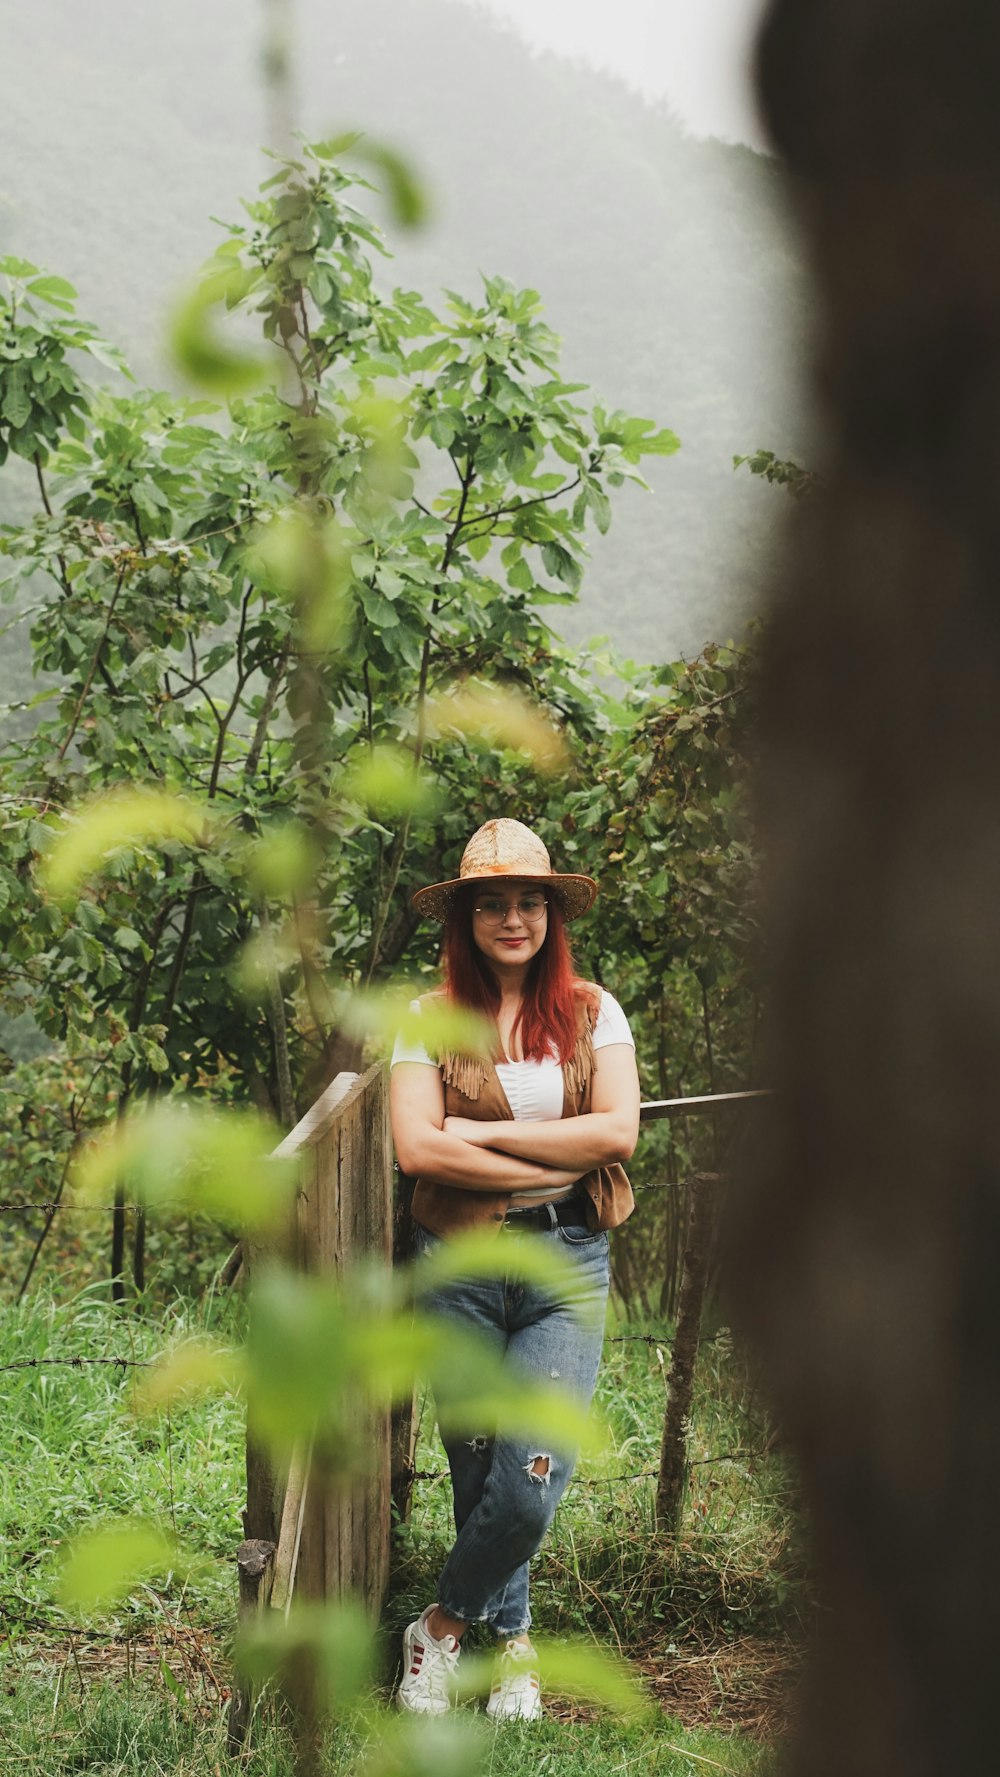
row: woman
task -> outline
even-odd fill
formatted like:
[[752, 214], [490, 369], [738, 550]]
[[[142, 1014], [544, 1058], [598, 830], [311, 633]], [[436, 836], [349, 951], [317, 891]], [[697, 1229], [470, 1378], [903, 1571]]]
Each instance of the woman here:
[[[530, 1377], [553, 1379], [584, 1403], [592, 1396], [601, 1350], [609, 1276], [607, 1230], [625, 1220], [634, 1203], [621, 1162], [631, 1156], [638, 1133], [639, 1093], [633, 1041], [624, 1014], [608, 993], [575, 977], [564, 926], [591, 906], [598, 889], [589, 877], [556, 874], [541, 840], [520, 821], [487, 821], [466, 846], [458, 879], [419, 890], [413, 897], [417, 909], [445, 922], [445, 996], [494, 1020], [498, 1037], [493, 1060], [451, 1053], [433, 1060], [425, 1048], [398, 1042], [393, 1056], [391, 1090], [393, 1133], [400, 1167], [416, 1178], [413, 1202], [417, 1252], [468, 1227], [516, 1228], [558, 1245], [579, 1274], [571, 1301], [501, 1277], [460, 1281], [423, 1294], [422, 1305], [489, 1340], [503, 1360]], [[495, 1719], [532, 1718], [541, 1713], [538, 1673], [529, 1637], [528, 1562], [543, 1540], [574, 1466], [575, 1451], [546, 1449], [515, 1439], [443, 1435], [453, 1482], [457, 1538], [439, 1579], [437, 1598], [405, 1632], [399, 1706], [421, 1714], [446, 1711], [463, 1633], [471, 1620], [489, 1623], [503, 1651], [486, 1713]]]

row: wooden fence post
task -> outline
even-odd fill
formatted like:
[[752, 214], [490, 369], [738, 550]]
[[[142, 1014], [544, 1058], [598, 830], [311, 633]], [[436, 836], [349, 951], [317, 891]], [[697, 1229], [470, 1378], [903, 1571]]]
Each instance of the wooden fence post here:
[[[238, 1555], [241, 1619], [270, 1603], [286, 1608], [294, 1592], [315, 1600], [353, 1594], [377, 1616], [388, 1580], [391, 1457], [389, 1413], [364, 1409], [363, 1443], [372, 1457], [366, 1473], [330, 1485], [311, 1448], [294, 1457], [287, 1480], [280, 1480], [267, 1456], [248, 1439], [246, 1537]], [[389, 1122], [387, 1069], [378, 1064], [363, 1076], [340, 1074], [278, 1147], [274, 1157], [299, 1161], [300, 1177], [292, 1226], [269, 1248], [245, 1243], [249, 1271], [279, 1252], [304, 1270], [336, 1278], [355, 1260], [380, 1260], [388, 1267], [393, 1253], [392, 1150]], [[230, 1751], [242, 1746], [253, 1703], [250, 1693], [238, 1687], [234, 1692], [229, 1731]]]
[[[239, 1580], [239, 1627], [244, 1629], [267, 1608], [270, 1602], [274, 1574], [275, 1546], [272, 1542], [260, 1539], [246, 1539], [237, 1551], [237, 1565]], [[227, 1749], [231, 1755], [239, 1754], [245, 1742], [252, 1712], [253, 1696], [251, 1688], [241, 1680], [234, 1683], [227, 1721]]]

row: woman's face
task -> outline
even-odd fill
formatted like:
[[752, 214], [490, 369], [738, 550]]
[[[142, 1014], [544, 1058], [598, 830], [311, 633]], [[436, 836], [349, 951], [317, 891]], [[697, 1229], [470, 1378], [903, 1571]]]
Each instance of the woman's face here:
[[546, 887], [526, 879], [486, 883], [474, 896], [472, 903], [472, 929], [476, 945], [491, 963], [501, 969], [509, 969], [513, 965], [527, 964], [542, 948], [547, 934], [547, 892]]

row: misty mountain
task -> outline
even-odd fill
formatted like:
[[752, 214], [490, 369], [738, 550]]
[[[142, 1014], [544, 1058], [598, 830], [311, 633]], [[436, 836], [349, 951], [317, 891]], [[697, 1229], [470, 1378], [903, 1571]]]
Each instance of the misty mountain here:
[[[579, 610], [557, 614], [560, 628], [574, 636], [608, 632], [622, 651], [647, 660], [676, 657], [736, 632], [749, 611], [783, 497], [731, 469], [732, 454], [763, 445], [793, 457], [809, 451], [794, 384], [810, 318], [807, 280], [786, 222], [783, 177], [773, 161], [747, 148], [692, 138], [664, 107], [646, 104], [613, 78], [549, 54], [534, 56], [513, 33], [461, 0], [341, 0], [336, 7], [298, 0], [295, 47], [300, 125], [310, 135], [359, 126], [403, 150], [419, 171], [434, 205], [431, 225], [408, 238], [388, 224], [395, 259], [385, 275], [434, 297], [444, 284], [475, 293], [480, 273], [499, 273], [541, 291], [550, 323], [564, 336], [564, 370], [607, 402], [673, 427], [683, 440], [681, 454], [651, 466], [652, 494], [622, 489], [610, 535], [595, 539]], [[259, 64], [262, 7], [224, 0], [33, 0], [30, 8], [5, 0], [4, 102], [0, 119], [0, 236], [4, 246], [72, 279], [81, 293], [81, 310], [121, 346], [143, 382], [170, 381], [161, 346], [164, 308], [219, 238], [211, 216], [233, 216], [265, 175], [266, 96]]]

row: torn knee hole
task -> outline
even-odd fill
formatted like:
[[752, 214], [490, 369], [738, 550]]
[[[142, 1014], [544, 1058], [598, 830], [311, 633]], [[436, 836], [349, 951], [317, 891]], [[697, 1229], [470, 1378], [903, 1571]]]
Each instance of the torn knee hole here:
[[525, 1471], [531, 1480], [546, 1484], [550, 1483], [551, 1476], [551, 1458], [545, 1454], [539, 1454], [530, 1459], [525, 1466]]

